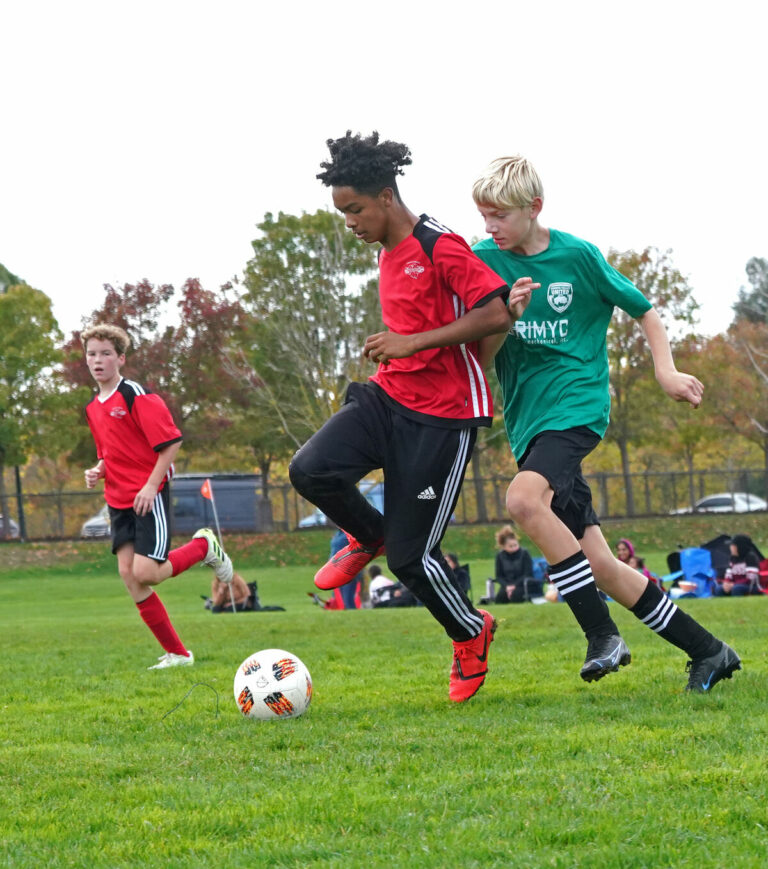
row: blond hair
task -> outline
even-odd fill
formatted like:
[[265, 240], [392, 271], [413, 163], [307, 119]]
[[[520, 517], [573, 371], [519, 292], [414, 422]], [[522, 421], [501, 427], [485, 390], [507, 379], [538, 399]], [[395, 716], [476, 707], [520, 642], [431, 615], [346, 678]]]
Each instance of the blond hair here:
[[125, 354], [129, 348], [131, 343], [128, 334], [120, 327], [110, 324], [99, 323], [92, 326], [86, 329], [82, 332], [80, 337], [84, 350], [87, 350], [87, 344], [88, 340], [93, 339], [105, 341], [110, 341], [113, 345], [116, 353], [120, 356]]
[[536, 171], [530, 162], [520, 155], [495, 159], [475, 182], [472, 189], [473, 200], [479, 205], [488, 205], [503, 209], [530, 205], [536, 197], [543, 198], [543, 185]]
[[510, 539], [518, 540], [516, 533], [511, 525], [505, 525], [495, 535], [496, 542], [498, 547], [502, 548], [507, 540]]

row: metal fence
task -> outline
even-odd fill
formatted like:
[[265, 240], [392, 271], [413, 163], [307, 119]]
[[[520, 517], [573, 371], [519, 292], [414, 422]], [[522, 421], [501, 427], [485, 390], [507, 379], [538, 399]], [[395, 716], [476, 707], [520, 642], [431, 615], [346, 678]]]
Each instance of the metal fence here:
[[[767, 478], [763, 469], [722, 470], [633, 473], [627, 477], [612, 472], [587, 475], [598, 514], [603, 518], [647, 517], [668, 515], [679, 510], [692, 510], [698, 499], [717, 493], [748, 493], [751, 498], [749, 510], [759, 506], [758, 498], [766, 498]], [[0, 515], [12, 518], [26, 540], [73, 539], [80, 537], [82, 524], [97, 513], [104, 504], [102, 491], [56, 492], [28, 493], [10, 486], [0, 501]], [[505, 505], [505, 494], [509, 479], [501, 476], [481, 477], [467, 476], [454, 513], [453, 521], [458, 524], [502, 523], [508, 520]], [[313, 506], [299, 497], [288, 482], [277, 482], [269, 486], [268, 499], [257, 489], [257, 514], [254, 518], [253, 530], [293, 531], [299, 529], [301, 522], [316, 513]], [[4, 529], [0, 521], [0, 535]]]

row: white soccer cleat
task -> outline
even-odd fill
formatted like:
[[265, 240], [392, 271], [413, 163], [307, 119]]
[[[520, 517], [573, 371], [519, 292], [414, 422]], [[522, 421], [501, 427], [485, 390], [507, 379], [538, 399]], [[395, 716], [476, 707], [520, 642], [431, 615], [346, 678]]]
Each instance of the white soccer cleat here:
[[185, 666], [189, 666], [194, 664], [194, 655], [190, 650], [188, 656], [173, 654], [175, 653], [166, 653], [158, 658], [158, 663], [148, 668], [149, 670], [156, 669], [164, 669], [172, 667]]
[[213, 568], [215, 574], [218, 580], [225, 583], [229, 583], [232, 581], [234, 572], [232, 562], [228, 555], [226, 554], [213, 531], [207, 527], [199, 530], [193, 535], [193, 539], [198, 538], [205, 538], [208, 544], [208, 550], [207, 554], [203, 560], [203, 563]]

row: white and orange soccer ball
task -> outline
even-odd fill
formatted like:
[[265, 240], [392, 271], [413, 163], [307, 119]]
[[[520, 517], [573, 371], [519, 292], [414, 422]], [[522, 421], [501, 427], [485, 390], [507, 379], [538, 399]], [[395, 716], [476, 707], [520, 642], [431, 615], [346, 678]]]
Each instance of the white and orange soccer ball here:
[[312, 694], [312, 681], [308, 669], [296, 655], [282, 649], [265, 649], [248, 656], [237, 669], [234, 680], [234, 697], [240, 711], [247, 717], [260, 720], [295, 718], [304, 713], [310, 705]]

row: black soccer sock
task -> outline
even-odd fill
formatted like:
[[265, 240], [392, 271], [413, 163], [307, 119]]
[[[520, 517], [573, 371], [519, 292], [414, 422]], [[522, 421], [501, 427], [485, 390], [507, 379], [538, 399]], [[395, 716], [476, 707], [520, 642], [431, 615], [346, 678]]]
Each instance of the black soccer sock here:
[[668, 642], [676, 646], [688, 654], [691, 659], [707, 657], [718, 652], [722, 643], [689, 615], [678, 608], [676, 604], [652, 581], [648, 580], [648, 585], [635, 605], [630, 608], [631, 612], [647, 626]]
[[611, 635], [619, 633], [618, 628], [611, 618], [607, 605], [600, 596], [592, 574], [591, 566], [583, 551], [579, 550], [575, 554], [556, 564], [548, 566], [549, 580], [554, 583], [563, 599], [569, 606], [580, 626], [587, 637]]

